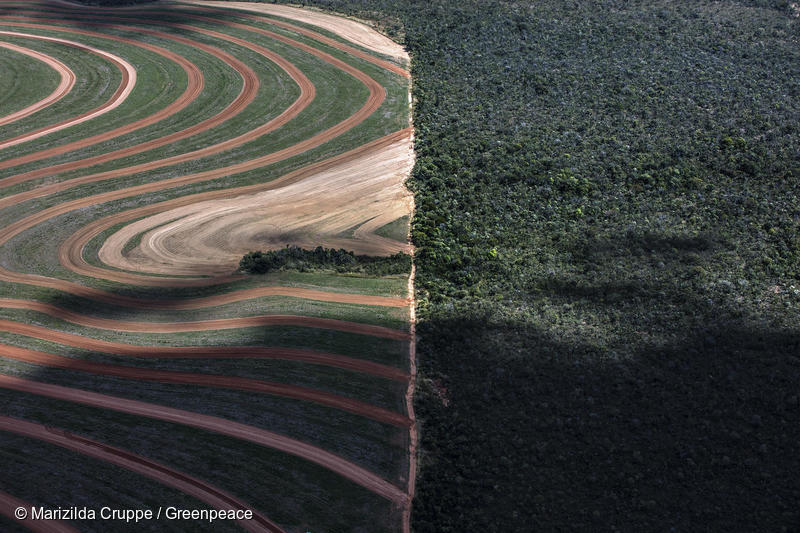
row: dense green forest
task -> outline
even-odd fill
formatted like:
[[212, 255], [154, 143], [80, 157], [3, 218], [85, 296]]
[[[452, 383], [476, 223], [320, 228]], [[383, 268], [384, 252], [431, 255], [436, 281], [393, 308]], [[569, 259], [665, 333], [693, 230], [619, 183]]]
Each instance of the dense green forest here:
[[800, 74], [798, 9], [782, 0], [699, 1], [633, 0], [504, 2], [471, 0], [304, 0], [306, 4], [378, 21], [383, 29], [405, 43], [413, 57], [417, 164], [411, 182], [418, 208], [411, 227], [416, 250], [420, 389], [416, 403], [421, 425], [421, 461], [412, 525], [418, 533], [541, 531], [796, 531], [800, 524]]

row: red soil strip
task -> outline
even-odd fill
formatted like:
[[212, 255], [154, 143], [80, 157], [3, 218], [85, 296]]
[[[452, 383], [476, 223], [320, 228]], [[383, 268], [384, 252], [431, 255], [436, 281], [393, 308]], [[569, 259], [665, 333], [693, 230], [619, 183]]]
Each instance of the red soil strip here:
[[[405, 503], [407, 496], [403, 490], [377, 475], [336, 455], [312, 445], [263, 429], [216, 417], [113, 396], [37, 382], [0, 374], [0, 387], [62, 400], [188, 426], [251, 442], [296, 456], [326, 468], [401, 506]], [[14, 431], [6, 428], [20, 427], [20, 421], [10, 418], [14, 423], [7, 422], [0, 426], [3, 430]]]
[[[159, 111], [138, 121], [93, 136], [38, 152], [0, 162], [0, 169], [5, 169], [62, 154], [112, 139], [156, 123], [173, 115], [183, 109], [196, 99], [203, 89], [204, 83], [202, 72], [194, 65], [183, 57], [168, 50], [142, 42], [104, 34], [70, 28], [57, 28], [62, 32], [90, 36], [122, 43], [151, 51], [180, 65], [187, 74], [188, 82], [186, 90], [176, 101]], [[0, 24], [9, 26], [37, 29], [53, 30], [53, 26], [7, 21], [8, 17], [2, 17], [4, 21]], [[13, 184], [10, 177], [0, 181], [0, 186], [7, 186]], [[169, 39], [170, 35], [157, 32], [142, 32]], [[51, 21], [57, 23], [64, 20], [52, 19]], [[77, 119], [71, 119], [65, 122], [71, 122]]]
[[[0, 514], [19, 523], [28, 529], [36, 533], [78, 533], [78, 530], [72, 527], [64, 522], [56, 520], [36, 520], [30, 519], [31, 510], [33, 506], [29, 503], [19, 499], [5, 492], [0, 491]], [[24, 519], [20, 519], [16, 517], [15, 512], [17, 508], [24, 508], [28, 513], [28, 518]]]
[[[338, 124], [308, 139], [289, 147], [258, 158], [222, 168], [150, 183], [67, 202], [57, 205], [25, 218], [5, 228], [0, 244], [4, 243], [22, 231], [54, 216], [87, 206], [135, 195], [217, 178], [251, 170], [283, 160], [321, 145], [361, 123], [379, 107], [385, 98], [385, 91], [381, 85], [367, 75], [336, 58], [307, 45], [265, 30], [259, 30], [258, 33], [263, 33], [309, 52], [325, 60], [357, 78], [369, 87], [370, 95], [366, 103], [357, 112]], [[187, 280], [180, 278], [158, 278], [118, 272], [118, 280], [130, 284], [132, 279], [138, 279], [141, 284], [151, 285], [190, 286], [199, 286], [229, 281], [238, 278]], [[119, 175], [126, 175], [126, 169], [121, 169]], [[99, 273], [108, 272], [103, 269], [97, 269]], [[230, 24], [234, 26], [250, 27]]]
[[[234, 14], [238, 17], [281, 27], [306, 36], [352, 55], [358, 57], [401, 76], [410, 78], [410, 73], [406, 70], [393, 63], [376, 57], [370, 54], [314, 31], [272, 18], [281, 15], [265, 13], [251, 14], [242, 12], [240, 5], [227, 9], [221, 9], [217, 7], [198, 3], [193, 6], [174, 4], [168, 7], [176, 9], [200, 11], [211, 14], [216, 13], [229, 15]], [[92, 10], [105, 14], [109, 12], [117, 13], [126, 9], [124, 6], [112, 8], [105, 8], [97, 6], [92, 6]], [[58, 1], [58, 3], [69, 6], [69, 12], [83, 12], [86, 7]], [[153, 13], [154, 11], [138, 6], [134, 8], [137, 13]], [[216, 19], [208, 19], [218, 23], [222, 21]]]
[[[232, 189], [196, 194], [140, 208], [115, 216], [110, 225], [116, 224], [118, 219], [122, 221], [162, 210], [166, 207], [174, 207], [200, 201], [265, 190], [293, 183], [324, 169], [361, 156], [361, 154], [389, 145], [410, 134], [410, 130], [402, 130], [337, 156], [321, 161], [285, 175], [271, 182]], [[14, 272], [0, 267], [0, 279], [7, 281], [52, 288], [78, 296], [108, 303], [141, 308], [160, 308], [159, 301], [154, 299], [146, 300], [116, 294], [84, 286], [76, 283], [37, 275]], [[0, 240], [1, 245], [28, 228], [59, 214], [70, 211], [74, 208], [63, 209], [64, 204], [60, 204], [4, 228]], [[256, 291], [271, 289], [264, 288], [251, 291], [241, 291], [222, 295], [187, 301], [189, 305], [181, 308], [195, 308], [238, 300], [238, 294], [247, 293], [245, 297], [256, 297]], [[218, 284], [241, 278], [231, 277], [194, 280], [181, 280], [185, 286]], [[347, 295], [348, 303], [362, 303], [355, 298], [370, 298], [362, 302], [367, 305], [374, 305], [373, 297], [358, 295]], [[78, 201], [90, 206], [95, 201], [91, 198]], [[292, 295], [295, 289], [286, 287], [283, 294]], [[329, 293], [333, 302], [342, 293]], [[152, 277], [153, 283], [163, 278]], [[100, 224], [110, 222], [106, 219], [101, 219]], [[174, 304], [174, 300], [170, 300], [167, 308]], [[305, 297], [301, 292], [297, 292], [298, 297]], [[102, 274], [106, 271], [98, 268]], [[86, 227], [92, 229], [94, 224]], [[103, 231], [102, 227], [97, 231]]]
[[409, 374], [398, 368], [360, 359], [306, 349], [254, 346], [185, 346], [179, 347], [134, 345], [94, 339], [37, 326], [6, 320], [0, 320], [0, 331], [12, 333], [86, 350], [131, 357], [170, 359], [277, 359], [303, 362], [339, 368], [403, 382], [409, 380]]
[[40, 365], [101, 375], [171, 384], [204, 386], [253, 392], [312, 402], [348, 412], [384, 423], [400, 427], [408, 427], [411, 421], [402, 414], [339, 395], [303, 387], [242, 377], [160, 370], [92, 362], [18, 347], [0, 343], [3, 357]]
[[56, 71], [60, 77], [60, 81], [58, 85], [50, 95], [22, 109], [0, 118], [0, 126], [11, 123], [33, 114], [49, 106], [63, 98], [73, 87], [76, 80], [76, 76], [70, 68], [60, 61], [52, 57], [37, 51], [18, 46], [12, 43], [0, 42], [0, 47], [16, 51], [39, 60], [43, 62]]
[[[8, 148], [25, 142], [34, 140], [44, 136], [96, 118], [117, 108], [128, 98], [136, 83], [136, 69], [126, 61], [117, 56], [96, 48], [76, 42], [58, 38], [23, 33], [12, 31], [0, 31], [0, 34], [34, 39], [58, 43], [89, 52], [109, 61], [121, 71], [121, 82], [114, 94], [103, 105], [62, 122], [35, 130], [4, 141], [0, 142], [0, 150]], [[8, 168], [7, 163], [15, 159], [0, 163], [0, 168]]]
[[[59, 192], [75, 186], [156, 169], [211, 155], [234, 148], [277, 129], [295, 117], [312, 102], [315, 96], [315, 88], [309, 79], [295, 66], [272, 51], [237, 38], [206, 29], [183, 25], [114, 17], [115, 20], [132, 20], [136, 22], [149, 22], [194, 31], [232, 42], [248, 48], [265, 57], [279, 66], [299, 85], [301, 94], [293, 103], [276, 118], [240, 136], [187, 153], [112, 171], [99, 173], [45, 186], [4, 198], [3, 205], [12, 205], [5, 202], [19, 202]], [[236, 100], [218, 115], [178, 132], [134, 146], [120, 149], [77, 161], [68, 162], [19, 174], [0, 181], [0, 186], [6, 186], [99, 164], [167, 145], [192, 136], [217, 126], [237, 115], [249, 105], [256, 95], [259, 81], [251, 69], [226, 53], [212, 47], [207, 47], [209, 52], [227, 62], [241, 74], [246, 83]]]
[[[206, 503], [213, 509], [221, 509], [252, 510], [248, 504], [204, 481], [128, 451], [55, 428], [29, 422], [19, 419], [4, 416], [0, 416], [0, 430], [50, 443], [93, 458], [105, 461], [154, 480], [164, 485], [177, 489]], [[260, 513], [253, 510], [253, 519], [237, 521], [243, 529], [256, 533], [285, 533], [283, 529]], [[24, 524], [35, 531], [71, 533], [77, 531], [70, 527], [63, 529], [36, 529], [30, 526], [44, 522], [25, 521]]]
[[[229, 197], [274, 189], [298, 182], [320, 171], [357, 159], [363, 155], [391, 144], [410, 135], [410, 130], [400, 130], [391, 134], [356, 148], [350, 151], [294, 171], [274, 180], [265, 183], [186, 196], [117, 213], [94, 221], [79, 230], [62, 243], [59, 249], [59, 260], [63, 266], [77, 273], [91, 277], [135, 285], [148, 286], [191, 287], [215, 285], [241, 279], [241, 276], [225, 276], [206, 278], [182, 278], [160, 277], [111, 270], [88, 264], [81, 253], [90, 240], [112, 226], [169, 209], [202, 201]], [[4, 230], [4, 234], [13, 235], [17, 232], [15, 226], [18, 222], [9, 226]], [[28, 222], [33, 216], [21, 221], [25, 229], [40, 222]], [[0, 267], [0, 279], [9, 279], [10, 273]], [[51, 211], [68, 204], [62, 204], [41, 212]], [[14, 274], [17, 281], [23, 279], [24, 274]], [[69, 202], [79, 204], [90, 199]], [[0, 246], [6, 241], [4, 235], [0, 240]], [[76, 209], [72, 206], [68, 210]]]
[[[350, 55], [361, 58], [378, 66], [406, 78], [410, 78], [410, 73], [406, 70], [390, 62], [378, 58], [372, 55], [311, 30], [272, 18], [267, 13], [262, 16], [242, 13], [241, 11], [236, 11], [236, 16], [242, 18], [259, 22], [266, 22], [272, 25], [282, 27], [311, 38], [317, 41], [338, 49], [343, 51]], [[231, 9], [216, 9], [211, 7], [203, 6], [192, 7], [186, 6], [175, 6], [183, 9], [200, 10], [210, 13], [221, 13], [231, 15]]]
[[0, 307], [37, 311], [74, 324], [108, 330], [132, 332], [157, 333], [170, 333], [243, 328], [281, 325], [335, 330], [345, 332], [395, 340], [409, 340], [409, 334], [403, 331], [374, 325], [323, 318], [289, 315], [268, 315], [199, 321], [165, 322], [150, 322], [120, 321], [83, 315], [51, 304], [35, 301], [0, 298]]

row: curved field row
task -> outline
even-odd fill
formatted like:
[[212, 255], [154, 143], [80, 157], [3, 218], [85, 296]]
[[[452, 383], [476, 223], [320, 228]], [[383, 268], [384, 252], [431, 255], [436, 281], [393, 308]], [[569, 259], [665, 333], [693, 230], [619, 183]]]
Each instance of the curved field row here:
[[38, 326], [0, 319], [0, 331], [18, 334], [38, 339], [50, 341], [76, 348], [130, 357], [198, 359], [223, 358], [271, 358], [306, 362], [351, 370], [399, 381], [407, 381], [409, 377], [407, 373], [397, 368], [350, 357], [311, 350], [271, 347], [237, 346], [179, 347], [135, 345], [111, 342], [52, 330]]
[[[10, 159], [0, 162], [0, 169], [9, 168], [69, 152], [75, 149], [106, 141], [165, 119], [177, 113], [197, 97], [203, 86], [203, 74], [195, 65], [180, 56], [162, 48], [133, 40], [77, 29], [69, 29], [65, 32], [72, 34], [98, 37], [138, 47], [155, 53], [173, 61], [183, 68], [189, 80], [187, 88], [176, 102], [155, 114], [128, 125], [84, 139], [25, 156]], [[118, 66], [123, 72], [123, 84], [106, 106], [110, 106], [112, 101], [116, 103], [108, 111], [121, 104], [120, 93], [124, 93], [127, 98], [136, 81], [136, 70], [126, 62]], [[90, 118], [80, 116], [37, 132], [35, 137], [26, 136], [25, 141], [55, 132], [97, 117], [101, 108], [88, 114]], [[31, 29], [52, 29], [49, 26], [18, 22], [1, 24]], [[71, 41], [48, 37], [41, 38], [70, 45]], [[17, 183], [13, 180], [0, 181], [0, 187]], [[10, 35], [27, 36], [33, 35], [16, 32], [3, 32]], [[107, 52], [98, 50], [99, 55], [110, 56]], [[5, 142], [0, 148], [11, 146]], [[95, 51], [94, 47], [86, 47], [91, 51]], [[56, 19], [51, 19], [52, 22], [62, 22]], [[115, 61], [112, 56], [108, 58]]]
[[[58, 203], [32, 209], [6, 223], [0, 234], [0, 249], [17, 250], [33, 230], [58, 218], [102, 206], [114, 206], [112, 212], [59, 237], [58, 262], [82, 280], [101, 280], [104, 288], [50, 274], [39, 275], [36, 256], [22, 268], [0, 264], [0, 308], [32, 311], [97, 331], [86, 337], [12, 320], [0, 320], [0, 330], [22, 336], [17, 345], [0, 344], [0, 356], [25, 363], [43, 376], [62, 371], [82, 371], [92, 383], [102, 384], [104, 376], [164, 384], [244, 391], [318, 404], [403, 430], [406, 434], [387, 432], [385, 447], [414, 441], [413, 414], [405, 397], [396, 398], [409, 414], [380, 407], [361, 400], [292, 383], [227, 375], [213, 369], [221, 359], [282, 359], [306, 365], [312, 374], [317, 365], [331, 366], [382, 379], [414, 383], [405, 371], [360, 358], [360, 346], [348, 348], [348, 356], [319, 350], [253, 346], [149, 346], [104, 340], [102, 331], [170, 334], [263, 328], [268, 338], [272, 327], [287, 326], [335, 331], [414, 344], [407, 331], [334, 318], [281, 314], [169, 321], [147, 319], [154, 310], [181, 312], [204, 308], [213, 318], [220, 306], [278, 296], [362, 306], [408, 307], [408, 298], [348, 293], [335, 286], [280, 287], [249, 280], [251, 286], [225, 291], [225, 285], [245, 279], [233, 271], [246, 246], [265, 248], [281, 243], [310, 245], [338, 243], [383, 254], [408, 249], [409, 245], [373, 234], [379, 228], [408, 214], [411, 205], [401, 185], [410, 167], [410, 129], [402, 127], [389, 134], [378, 134], [378, 109], [384, 117], [396, 115], [397, 103], [408, 97], [390, 77], [408, 80], [406, 69], [335, 38], [283, 20], [197, 5], [141, 9], [99, 10], [75, 27], [69, 20], [81, 12], [64, 3], [41, 12], [31, 3], [0, 19], [0, 34], [21, 34], [67, 42], [54, 36], [35, 36], [36, 31], [52, 31], [146, 49], [182, 67], [188, 83], [178, 98], [130, 123], [0, 162], [0, 169], [21, 168], [22, 172], [0, 179], [0, 187], [12, 193], [0, 198], [0, 212], [17, 213], [19, 204], [58, 197]], [[408, 457], [391, 466], [392, 481], [360, 465], [360, 453], [347, 452], [346, 458], [288, 436], [224, 418], [106, 394], [65, 387], [7, 375], [13, 368], [4, 364], [0, 379], [2, 388], [201, 429], [274, 449], [324, 467], [393, 503], [395, 511], [375, 517], [385, 530], [406, 529], [414, 465]], [[231, 162], [229, 155], [262, 137], [296, 127], [300, 115], [338, 79], [328, 76], [322, 85], [263, 42], [279, 42], [356, 80], [366, 89], [366, 100], [332, 125], [327, 124], [284, 147]], [[161, 44], [150, 44], [145, 36], [196, 48], [221, 61], [242, 78], [241, 93], [211, 115], [187, 127], [113, 150], [93, 153], [84, 150], [169, 119], [192, 104], [205, 90], [204, 74], [195, 64]], [[277, 115], [245, 133], [234, 134], [202, 147], [158, 158], [156, 150], [224, 126], [264, 97], [256, 67], [236, 57], [243, 48], [279, 67], [299, 88], [299, 96]], [[185, 191], [187, 185], [221, 182], [228, 177], [268, 168], [309, 153], [316, 159], [262, 182], [163, 198], [164, 191]], [[205, 359], [203, 372], [158, 369], [91, 361], [71, 348], [139, 358]], [[140, 320], [120, 320], [58, 306], [59, 294], [122, 307], [140, 315]], [[197, 486], [203, 480], [188, 474], [193, 483], [176, 484], [174, 476], [153, 477], [153, 461], [136, 455], [134, 470], [222, 508], [222, 499], [211, 502]], [[195, 297], [130, 296], [132, 287], [175, 289], [220, 286], [215, 295]], [[166, 218], [170, 221], [168, 239], [145, 238], [129, 252], [128, 243]], [[224, 153], [226, 158], [221, 166], [182, 174], [171, 170]], [[90, 263], [84, 255], [89, 242], [113, 228], [119, 228], [98, 251], [99, 263]], [[136, 185], [116, 186], [120, 178], [159, 169], [166, 177]], [[41, 136], [95, 120], [97, 116], [78, 116], [36, 131]], [[76, 356], [57, 355], [25, 346], [36, 339], [59, 344]], [[28, 422], [26, 436], [61, 445], [83, 439], [75, 435], [57, 442]], [[72, 177], [20, 191], [11, 187], [70, 172]], [[64, 155], [72, 160], [26, 171], [22, 166]], [[252, 530], [282, 531], [281, 526], [265, 520], [243, 524]], [[36, 299], [13, 298], [15, 285], [37, 288]], [[290, 232], [278, 240], [257, 236], [278, 225]], [[69, 197], [63, 193], [96, 183], [98, 193]], [[134, 70], [122, 77], [127, 97], [139, 80]], [[314, 511], [290, 519], [317, 529]], [[93, 456], [113, 462], [113, 457], [135, 456], [115, 447], [112, 453]], [[143, 36], [141, 40], [108, 33], [130, 28]], [[303, 206], [314, 220], [291, 210], [291, 205]], [[124, 163], [137, 153], [147, 160], [133, 165]], [[225, 234], [237, 223], [240, 227], [235, 241]], [[80, 451], [110, 448], [98, 441]], [[383, 74], [367, 74], [361, 65], [382, 69]], [[177, 251], [170, 245], [178, 240], [192, 245]], [[9, 432], [13, 419], [3, 419], [0, 428]], [[168, 388], [153, 389], [156, 398], [170, 393]], [[273, 211], [270, 219], [255, 214], [259, 209]], [[258, 408], [255, 403], [239, 407], [244, 413]], [[98, 165], [117, 165], [110, 170], [92, 171]], [[286, 212], [273, 210], [269, 205], [287, 205]], [[285, 499], [304, 499], [301, 490]], [[203, 34], [213, 45], [192, 38]], [[64, 18], [51, 18], [54, 10], [64, 13]]]
[[[41, 188], [5, 198], [6, 202], [18, 202], [56, 192], [61, 192], [66, 188], [159, 168], [215, 154], [236, 147], [279, 128], [298, 115], [314, 99], [315, 89], [312, 83], [299, 69], [270, 50], [239, 39], [194, 26], [171, 24], [172, 28], [187, 29], [211, 36], [220, 37], [250, 49], [272, 61], [285, 71], [300, 86], [301, 96], [279, 116], [251, 131], [232, 139], [191, 152], [131, 167], [121, 168], [114, 171], [89, 175], [45, 188]], [[222, 124], [244, 110], [252, 102], [258, 90], [258, 80], [253, 70], [225, 52], [192, 40], [166, 34], [143, 30], [147, 33], [163, 36], [205, 51], [231, 65], [243, 78], [245, 85], [238, 98], [224, 110], [212, 118], [173, 134], [133, 146], [84, 159], [0, 179], [0, 188], [32, 180], [51, 174], [81, 169], [171, 144]], [[117, 25], [93, 23], [102, 27], [121, 27]], [[82, 142], [81, 147], [90, 145]], [[159, 116], [156, 121], [165, 118]], [[28, 161], [23, 159], [20, 164]]]
[[343, 410], [382, 422], [407, 428], [411, 421], [403, 415], [344, 397], [307, 388], [247, 378], [182, 372], [166, 371], [90, 362], [22, 348], [0, 343], [0, 350], [4, 357], [55, 368], [63, 368], [96, 374], [164, 383], [183, 384], [223, 388], [275, 395], [313, 402]]
[[11, 389], [132, 414], [168, 421], [199, 428], [253, 442], [289, 453], [319, 464], [397, 503], [404, 503], [408, 496], [402, 490], [376, 475], [335, 455], [315, 447], [278, 434], [224, 419], [132, 400], [91, 392], [31, 381], [0, 374], [0, 387]]
[[[118, 68], [122, 75], [121, 84], [109, 100], [94, 110], [77, 116], [68, 121], [47, 127], [10, 139], [0, 142], [0, 150], [40, 138], [51, 133], [75, 126], [101, 116], [117, 108], [127, 99], [136, 83], [136, 69], [129, 63], [123, 59], [102, 50], [73, 41], [45, 36], [41, 36], [11, 31], [0, 30], [0, 35], [31, 38], [62, 44], [87, 51], [108, 60]], [[0, 163], [0, 168], [5, 168], [9, 161]]]
[[60, 100], [71, 90], [75, 83], [76, 77], [73, 71], [66, 65], [57, 59], [37, 51], [22, 47], [12, 43], [0, 42], [0, 47], [16, 51], [20, 53], [39, 60], [49, 66], [59, 74], [60, 80], [58, 86], [46, 97], [22, 109], [16, 111], [0, 118], [0, 126], [14, 122], [33, 114]]
[[[0, 416], [0, 430], [33, 438], [60, 446], [128, 469], [194, 496], [218, 509], [245, 509], [249, 507], [246, 503], [196, 478], [135, 454], [67, 432], [5, 416]], [[283, 533], [282, 529], [258, 512], [254, 512], [253, 521], [245, 520], [239, 522], [246, 531], [257, 532]], [[52, 521], [45, 521], [40, 530], [51, 532], [62, 531], [66, 533], [77, 531], [65, 524]], [[30, 509], [30, 505], [13, 498], [9, 499], [9, 494], [4, 499], [0, 493], [0, 502], [4, 505], [13, 504]], [[23, 524], [35, 531], [39, 521], [29, 520]]]

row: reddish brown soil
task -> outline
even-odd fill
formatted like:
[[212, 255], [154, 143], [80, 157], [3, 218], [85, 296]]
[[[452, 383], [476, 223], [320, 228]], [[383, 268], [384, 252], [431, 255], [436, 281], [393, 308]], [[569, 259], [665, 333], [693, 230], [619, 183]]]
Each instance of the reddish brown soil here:
[[[208, 504], [215, 509], [249, 509], [253, 511], [253, 520], [239, 520], [240, 525], [247, 531], [263, 533], [286, 533], [280, 527], [239, 499], [197, 478], [180, 472], [160, 463], [118, 448], [65, 431], [5, 416], [0, 416], [0, 430], [51, 443], [81, 454], [108, 462], [153, 479], [165, 485], [175, 488]], [[24, 525], [34, 531], [72, 533], [78, 531], [60, 523], [25, 520]], [[16, 499], [9, 500], [0, 494], [0, 511], [5, 511], [5, 505], [14, 504]]]
[[0, 126], [11, 123], [31, 115], [55, 103], [68, 94], [74, 85], [76, 80], [75, 74], [70, 68], [60, 61], [52, 57], [37, 51], [25, 48], [12, 43], [0, 42], [0, 46], [30, 56], [43, 62], [49, 66], [58, 73], [60, 77], [60, 81], [57, 87], [46, 97], [22, 109], [0, 118]]
[[351, 370], [397, 381], [408, 381], [409, 375], [401, 369], [355, 358], [312, 350], [276, 347], [252, 346], [184, 346], [180, 347], [162, 346], [134, 345], [111, 342], [58, 331], [38, 326], [5, 320], [0, 320], [0, 330], [82, 349], [117, 355], [146, 358], [182, 359], [277, 359], [299, 361]]
[[[247, 441], [288, 453], [313, 462], [338, 474], [400, 505], [406, 504], [407, 495], [403, 490], [377, 475], [336, 455], [309, 444], [259, 428], [211, 416], [113, 396], [37, 382], [0, 374], [0, 387], [91, 406], [193, 427]], [[7, 420], [0, 427], [5, 431], [14, 425]]]
[[[0, 375], [1, 387], [195, 427], [258, 443], [317, 463], [396, 503], [403, 511], [403, 529], [408, 530], [409, 493], [366, 470], [324, 450], [266, 430], [214, 417], [141, 402]], [[97, 204], [229, 176], [281, 161], [327, 143], [366, 120], [384, 101], [386, 90], [368, 75], [333, 56], [287, 36], [259, 28], [203, 16], [194, 7], [186, 8], [186, 18], [259, 33], [312, 54], [354, 77], [369, 89], [369, 97], [357, 112], [336, 125], [285, 149], [225, 167], [68, 201], [32, 214], [2, 229], [0, 244], [51, 218]], [[202, 201], [223, 199], [300, 184], [313, 175], [379, 152], [398, 142], [410, 142], [410, 127], [335, 157], [301, 168], [270, 182], [227, 190], [205, 192], [128, 210], [91, 223], [66, 240], [59, 250], [60, 263], [80, 274], [133, 285], [172, 287], [196, 287], [221, 284], [241, 278], [236, 275], [188, 278], [160, 277], [96, 267], [83, 261], [82, 251], [92, 237], [114, 225]], [[91, 362], [3, 344], [3, 355], [36, 364], [126, 378], [236, 389], [312, 401], [411, 429], [410, 444], [413, 455], [416, 440], [412, 407], [408, 407], [411, 418], [341, 396], [295, 386], [237, 377], [158, 370]], [[0, 321], [1, 330], [85, 349], [135, 357], [270, 357], [330, 365], [398, 380], [408, 380], [413, 391], [413, 377], [400, 370], [373, 363], [319, 352], [265, 347], [170, 347], [136, 346], [97, 340], [10, 321]], [[313, 317], [274, 315], [186, 322], [142, 322], [106, 319], [78, 313], [48, 303], [0, 298], [0, 307], [33, 310], [83, 326], [120, 331], [163, 333], [280, 325], [322, 328], [405, 341], [412, 340], [408, 332], [370, 325]], [[264, 287], [193, 299], [141, 299], [87, 287], [74, 282], [0, 269], [0, 280], [50, 288], [92, 300], [140, 309], [196, 309], [270, 295], [280, 295], [354, 304], [405, 307], [410, 300], [286, 287]], [[1, 208], [87, 183], [116, 178], [222, 152], [275, 130], [297, 116], [314, 98], [315, 88], [301, 72], [278, 55], [243, 40], [194, 26], [151, 21], [181, 30], [196, 31], [245, 46], [280, 65], [300, 87], [301, 96], [279, 116], [245, 134], [192, 152], [152, 162], [50, 184], [0, 199]], [[214, 127], [244, 111], [258, 92], [258, 78], [251, 69], [223, 51], [182, 37], [136, 27], [141, 33], [170, 39], [205, 50], [229, 64], [245, 81], [239, 97], [220, 113], [185, 130], [127, 148], [1, 179], [0, 188], [94, 165], [161, 147]], [[233, 498], [199, 481], [132, 454], [59, 431], [0, 417], [0, 430], [19, 432], [114, 462], [192, 494], [218, 508], [230, 507]], [[94, 136], [1, 162], [0, 169], [40, 160], [103, 142], [166, 119], [192, 103], [203, 89], [202, 73], [191, 63], [169, 51], [132, 40], [68, 28], [58, 29], [75, 34], [99, 36], [147, 49], [181, 65], [190, 79], [186, 91], [173, 103], [140, 121]], [[408, 72], [401, 67], [304, 28], [270, 19], [270, 23], [309, 37], [408, 78]], [[47, 30], [47, 25], [16, 20], [59, 23], [64, 20], [12, 16], [0, 24]], [[246, 525], [261, 531], [281, 531], [264, 517]], [[108, 20], [139, 23], [144, 19], [122, 18], [117, 10]], [[415, 462], [412, 456], [408, 488], [413, 496]], [[102, 28], [125, 28], [124, 24], [85, 22]], [[258, 15], [242, 15], [244, 19], [259, 20]]]
[[171, 371], [98, 363], [31, 350], [0, 343], [0, 349], [4, 357], [39, 365], [123, 378], [174, 384], [207, 386], [275, 395], [300, 400], [312, 402], [346, 411], [381, 422], [401, 427], [408, 427], [411, 421], [404, 415], [349, 398], [308, 388], [241, 377]]

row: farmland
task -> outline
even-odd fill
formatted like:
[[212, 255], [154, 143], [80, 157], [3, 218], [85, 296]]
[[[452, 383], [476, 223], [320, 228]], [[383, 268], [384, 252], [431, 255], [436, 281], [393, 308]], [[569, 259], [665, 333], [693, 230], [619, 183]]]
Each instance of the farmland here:
[[[12, 528], [16, 504], [51, 508], [79, 506], [156, 509], [168, 505], [192, 509], [247, 508], [255, 518], [237, 522], [144, 522], [144, 531], [408, 531], [414, 473], [413, 352], [408, 261], [386, 274], [289, 267], [268, 274], [249, 275], [237, 269], [244, 253], [293, 245], [342, 247], [354, 253], [385, 256], [411, 251], [407, 238], [412, 201], [403, 184], [412, 167], [408, 59], [399, 45], [349, 20], [332, 24], [297, 10], [270, 13], [231, 10], [212, 5], [176, 4], [115, 9], [89, 8], [63, 2], [1, 2], [0, 7], [0, 287], [0, 454], [1, 529]], [[126, 531], [126, 524], [76, 519], [59, 525], [84, 531]]]

